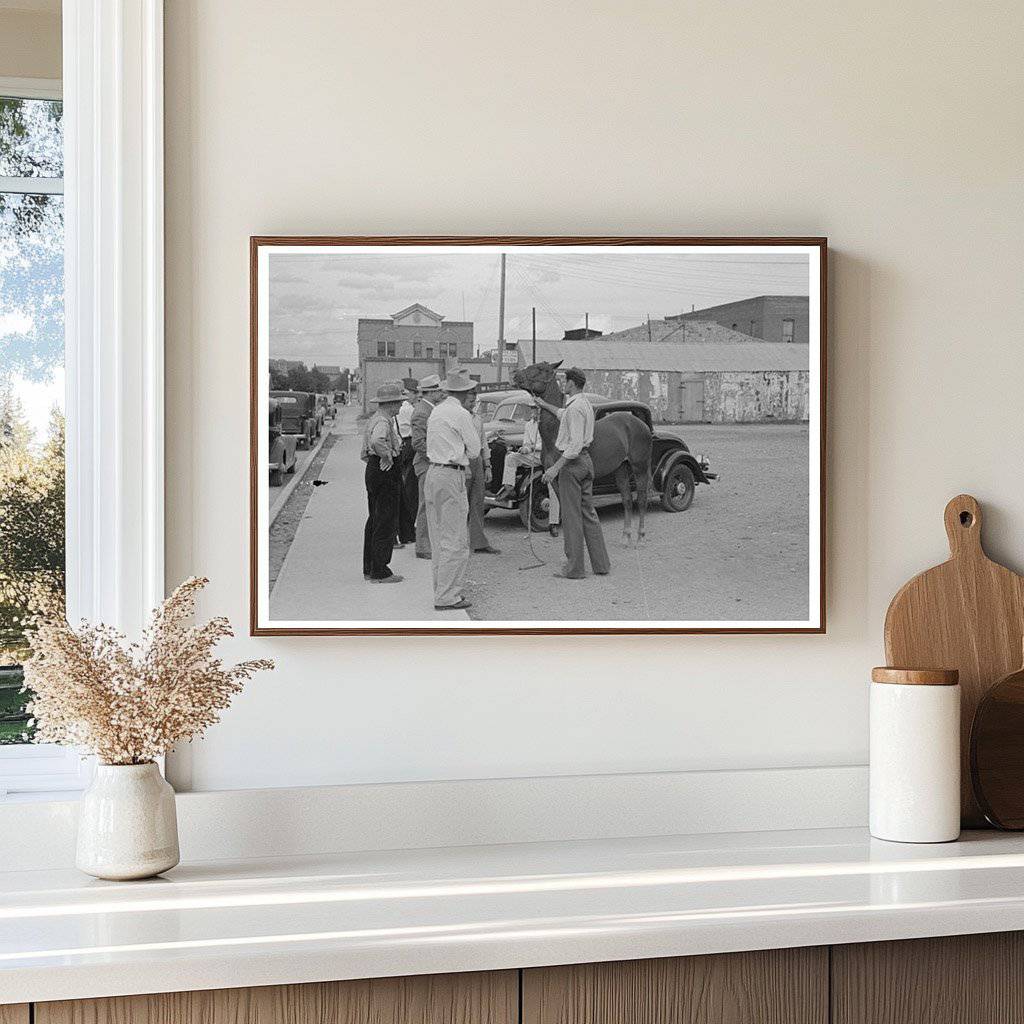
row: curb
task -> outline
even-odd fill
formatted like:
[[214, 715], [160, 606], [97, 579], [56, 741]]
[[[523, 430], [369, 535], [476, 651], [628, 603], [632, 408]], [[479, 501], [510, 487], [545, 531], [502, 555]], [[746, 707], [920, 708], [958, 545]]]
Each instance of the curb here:
[[324, 431], [318, 440], [316, 445], [310, 451], [309, 459], [301, 472], [297, 470], [280, 490], [270, 506], [268, 528], [273, 525], [277, 517], [283, 509], [295, 488], [305, 476], [320, 448], [333, 430], [333, 426], [331, 431]]

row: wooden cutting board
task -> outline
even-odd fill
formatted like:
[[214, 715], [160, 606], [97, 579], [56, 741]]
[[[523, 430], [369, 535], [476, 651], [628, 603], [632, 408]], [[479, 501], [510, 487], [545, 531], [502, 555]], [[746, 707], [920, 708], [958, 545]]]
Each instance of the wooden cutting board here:
[[958, 495], [946, 505], [944, 518], [951, 556], [948, 561], [920, 573], [903, 586], [892, 599], [885, 618], [885, 653], [889, 667], [959, 669], [962, 694], [961, 727], [961, 814], [963, 827], [986, 827], [986, 822], [972, 792], [969, 759], [970, 730], [976, 707], [990, 686], [1020, 667], [1022, 638], [1024, 634], [1024, 578], [987, 558], [982, 545], [982, 511], [977, 501], [970, 495]]

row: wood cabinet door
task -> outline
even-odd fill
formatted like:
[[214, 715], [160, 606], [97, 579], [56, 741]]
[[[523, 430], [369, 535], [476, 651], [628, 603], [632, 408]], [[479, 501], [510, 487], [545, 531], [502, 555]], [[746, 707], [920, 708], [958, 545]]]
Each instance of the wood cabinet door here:
[[516, 971], [503, 971], [220, 990], [39, 1003], [35, 1007], [35, 1024], [516, 1024], [518, 1016], [518, 980]]
[[523, 972], [523, 1024], [826, 1024], [828, 1017], [828, 950], [821, 948], [775, 950], [532, 969]]
[[832, 961], [833, 1024], [1024, 1024], [1024, 933], [998, 933], [990, 934], [833, 946]]
[[27, 1004], [9, 1004], [5, 1005], [0, 1005], [0, 1024], [29, 1024], [30, 1017], [29, 1012], [29, 1008]]

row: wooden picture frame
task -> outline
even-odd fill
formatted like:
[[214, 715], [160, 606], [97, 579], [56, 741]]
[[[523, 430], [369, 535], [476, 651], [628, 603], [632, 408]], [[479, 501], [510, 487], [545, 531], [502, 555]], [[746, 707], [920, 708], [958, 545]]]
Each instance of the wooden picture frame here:
[[[250, 634], [254, 636], [437, 635], [479, 635], [778, 634], [825, 634], [826, 622], [827, 238], [821, 237], [653, 237], [456, 236], [254, 236], [250, 238]], [[611, 621], [507, 621], [490, 625], [487, 619], [394, 621], [277, 619], [270, 613], [268, 487], [260, 482], [266, 475], [268, 397], [270, 352], [270, 256], [337, 256], [440, 255], [487, 255], [503, 249], [511, 259], [529, 253], [538, 259], [566, 252], [568, 258], [619, 256], [620, 252], [653, 257], [676, 255], [700, 259], [716, 269], [729, 257], [764, 253], [764, 262], [786, 250], [807, 256], [809, 269], [807, 295], [808, 351], [804, 403], [809, 411], [807, 461], [808, 478], [807, 611], [806, 620], [717, 620], [671, 619]], [[357, 571], [358, 552], [352, 551], [350, 564], [338, 565], [339, 571]], [[663, 318], [665, 322], [692, 319], [689, 312]], [[647, 317], [647, 341], [653, 341], [652, 319]], [[356, 487], [356, 474], [346, 481], [347, 492]], [[508, 344], [499, 342], [499, 367]], [[755, 298], [785, 298], [766, 293]], [[528, 574], [516, 574], [518, 586]], [[584, 337], [598, 334], [586, 327]], [[693, 312], [712, 312], [714, 306]], [[557, 343], [537, 342], [549, 348]]]

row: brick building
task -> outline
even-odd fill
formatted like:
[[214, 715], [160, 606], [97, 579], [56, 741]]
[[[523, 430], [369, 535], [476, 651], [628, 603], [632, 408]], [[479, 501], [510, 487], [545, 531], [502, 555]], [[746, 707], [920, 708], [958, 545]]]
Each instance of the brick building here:
[[709, 321], [765, 342], [809, 345], [809, 300], [808, 296], [788, 295], [762, 295], [747, 299], [666, 317], [667, 322]]
[[411, 377], [420, 378], [430, 373], [444, 374], [452, 367], [474, 357], [473, 323], [445, 320], [444, 316], [419, 303], [415, 303], [384, 319], [359, 318], [357, 328], [357, 341], [364, 412], [370, 408], [366, 397], [372, 397], [379, 383]]

